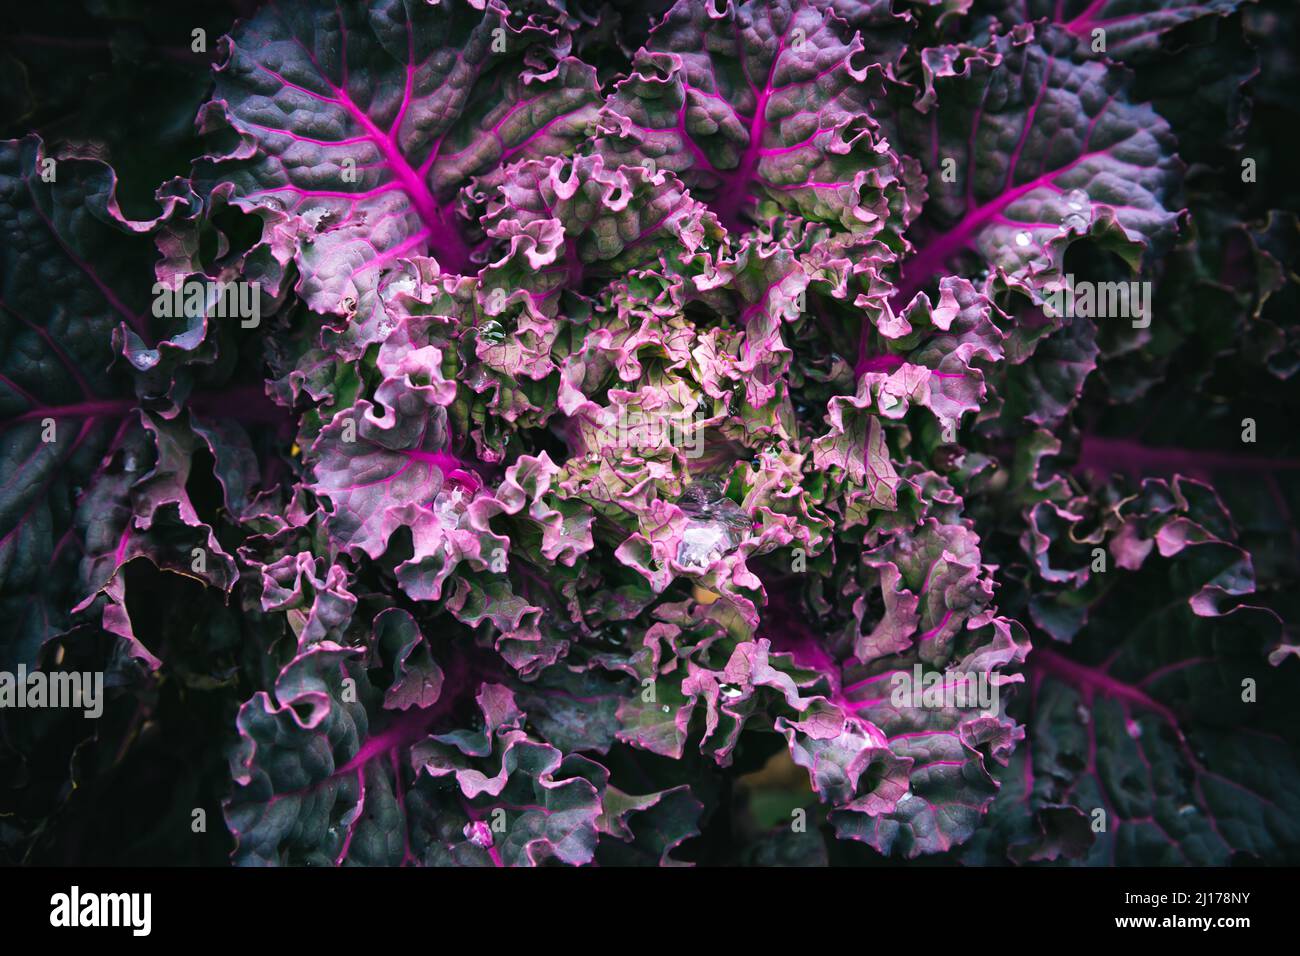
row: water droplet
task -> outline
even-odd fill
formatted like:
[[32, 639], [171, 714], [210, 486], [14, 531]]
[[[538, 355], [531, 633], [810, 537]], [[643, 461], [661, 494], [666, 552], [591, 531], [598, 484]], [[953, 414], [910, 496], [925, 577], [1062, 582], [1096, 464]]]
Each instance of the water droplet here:
[[725, 528], [705, 523], [691, 522], [683, 533], [678, 549], [677, 560], [682, 565], [703, 570], [711, 565], [726, 553], [728, 536]]
[[670, 707], [667, 705], [663, 705], [661, 710], [665, 713], [668, 713], [670, 711]]
[[1015, 241], [1018, 246], [1023, 247], [1030, 245], [1032, 238], [1029, 232], [1022, 231], [1017, 234], [1015, 238]]
[[1064, 218], [1063, 224], [1069, 231], [1082, 233], [1087, 229], [1088, 221], [1084, 216], [1076, 214], [1072, 214]]
[[142, 371], [146, 371], [156, 366], [160, 360], [160, 354], [158, 350], [152, 349], [144, 349], [136, 352], [132, 357], [132, 361], [135, 366]]
[[720, 690], [721, 695], [729, 699], [734, 699], [743, 696], [743, 691], [736, 687], [727, 685], [721, 685]]
[[468, 503], [462, 490], [459, 486], [445, 486], [434, 499], [434, 510], [439, 522], [445, 530], [459, 528], [461, 519], [467, 508]]
[[1066, 202], [1070, 209], [1078, 211], [1087, 208], [1088, 198], [1086, 193], [1079, 189], [1075, 189], [1066, 194]]
[[677, 504], [688, 516], [676, 557], [678, 563], [691, 569], [703, 571], [725, 555], [736, 549], [750, 529], [751, 521], [740, 507], [724, 495], [717, 482], [707, 479], [694, 482], [686, 489]]
[[482, 848], [490, 848], [493, 844], [493, 835], [487, 823], [483, 821], [472, 821], [464, 826], [463, 833], [470, 842]]
[[485, 367], [481, 364], [474, 364], [465, 374], [463, 380], [469, 387], [476, 391], [480, 391], [491, 382], [491, 377]]

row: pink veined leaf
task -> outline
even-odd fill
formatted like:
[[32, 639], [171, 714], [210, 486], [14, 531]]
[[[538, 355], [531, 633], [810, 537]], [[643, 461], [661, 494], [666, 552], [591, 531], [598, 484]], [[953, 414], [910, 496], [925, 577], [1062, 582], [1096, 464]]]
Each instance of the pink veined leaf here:
[[873, 97], [882, 95], [883, 70], [859, 64], [865, 46], [857, 31], [835, 13], [835, 4], [754, 0], [721, 8], [680, 0], [655, 29], [647, 47], [636, 55], [632, 74], [618, 85], [602, 112], [599, 149], [612, 163], [653, 163], [678, 175], [731, 232], [743, 232], [758, 208], [785, 208], [809, 218], [872, 234], [910, 220], [915, 211], [908, 191], [916, 184], [914, 170], [892, 151], [872, 115]]
[[1024, 25], [992, 40], [985, 48], [951, 47], [927, 51], [933, 65], [931, 92], [938, 101], [927, 113], [906, 113], [902, 123], [905, 142], [925, 164], [930, 199], [911, 239], [916, 249], [904, 262], [895, 302], [900, 308], [933, 279], [954, 268], [959, 257], [974, 253], [987, 267], [987, 285], [997, 280], [1037, 293], [1062, 280], [1064, 249], [1083, 236], [1121, 255], [1134, 268], [1165, 251], [1176, 230], [1180, 211], [1169, 207], [1181, 180], [1182, 168], [1168, 124], [1149, 106], [1130, 101], [1125, 77], [1078, 49], [1072, 36], [1056, 27]]
[[268, 6], [231, 34], [228, 60], [218, 68], [215, 95], [200, 120], [221, 147], [196, 164], [196, 179], [208, 194], [219, 193], [268, 220], [290, 219], [298, 236], [299, 291], [313, 308], [323, 312], [348, 311], [372, 293], [380, 271], [400, 257], [429, 253], [446, 272], [476, 271], [473, 252], [480, 239], [459, 212], [457, 192], [477, 175], [491, 182], [493, 171], [511, 161], [569, 151], [595, 116], [595, 72], [573, 58], [547, 53], [554, 38], [540, 26], [513, 27], [499, 3], [406, 4], [393, 0], [363, 6], [294, 0]]

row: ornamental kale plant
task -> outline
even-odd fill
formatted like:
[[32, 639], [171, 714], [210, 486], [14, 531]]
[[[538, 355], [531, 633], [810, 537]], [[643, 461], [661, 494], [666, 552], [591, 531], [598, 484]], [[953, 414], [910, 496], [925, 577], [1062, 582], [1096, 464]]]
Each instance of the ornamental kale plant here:
[[8, 862], [300, 865], [968, 864], [1209, 865], [1300, 863], [1300, 530], [1296, 156], [1300, 126], [1293, 4], [1268, 0], [510, 0], [246, 0], [232, 4], [39, 4], [5, 15], [0, 204], [0, 857]]

